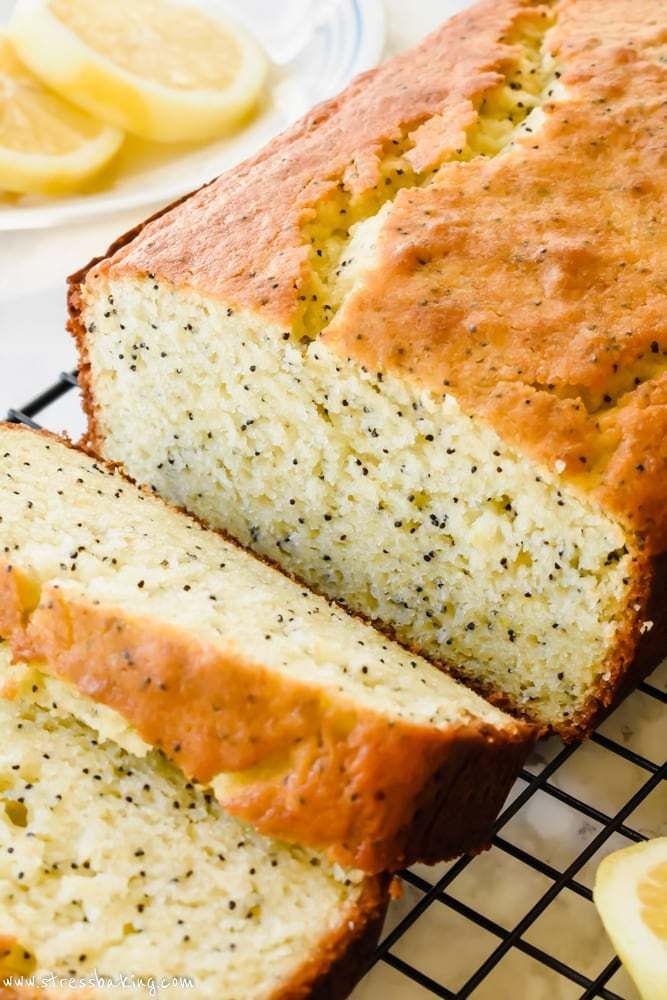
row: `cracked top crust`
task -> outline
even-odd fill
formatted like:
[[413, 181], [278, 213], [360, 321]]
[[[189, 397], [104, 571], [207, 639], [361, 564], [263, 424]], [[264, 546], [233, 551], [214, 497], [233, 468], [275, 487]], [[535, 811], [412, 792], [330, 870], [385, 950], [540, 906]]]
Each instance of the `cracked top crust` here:
[[[360, 193], [378, 183], [384, 148], [411, 132], [418, 168], [440, 161], [461, 139], [462, 131], [475, 120], [473, 102], [502, 79], [502, 68], [513, 56], [512, 46], [498, 42], [519, 13], [532, 5], [520, 0], [487, 0], [468, 15], [453, 19], [419, 47], [357, 77], [341, 95], [320, 105], [248, 161], [201, 189], [173, 210], [153, 221], [131, 242], [97, 268], [113, 277], [135, 272], [148, 274], [222, 298], [231, 305], [259, 311], [267, 319], [289, 327], [300, 312], [299, 294], [308, 277], [309, 246], [301, 230], [314, 217], [316, 204], [335, 191], [341, 178], [352, 193]], [[441, 131], [422, 125], [441, 116]]]
[[[515, 0], [486, 0], [445, 25], [417, 49], [357, 79], [342, 96], [318, 108], [253, 159], [151, 223], [90, 276], [142, 273], [219, 298], [231, 307], [254, 310], [266, 320], [297, 329], [312, 266], [311, 249], [303, 234], [319, 203], [341, 184], [352, 200], [379, 182], [382, 158], [393, 143], [407, 143], [406, 160], [417, 173], [441, 166], [430, 182], [398, 191], [384, 219], [375, 255], [321, 337], [333, 349], [377, 372], [393, 372], [436, 392], [453, 394], [467, 411], [488, 421], [503, 437], [542, 462], [574, 488], [641, 533], [651, 551], [667, 548], [667, 347], [665, 279], [667, 248], [664, 231], [667, 52], [667, 18], [662, 0], [561, 0], [553, 6]], [[541, 57], [553, 58], [565, 93], [554, 100], [545, 94], [543, 124], [497, 156], [474, 156], [464, 163], [451, 158], [476, 120], [483, 97], [507, 75], [517, 57], [513, 33], [518, 18], [553, 17]]]

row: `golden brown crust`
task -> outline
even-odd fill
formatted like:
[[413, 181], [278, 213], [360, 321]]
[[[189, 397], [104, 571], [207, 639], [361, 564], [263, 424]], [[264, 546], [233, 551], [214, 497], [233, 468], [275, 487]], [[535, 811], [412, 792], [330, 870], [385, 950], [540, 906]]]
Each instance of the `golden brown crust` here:
[[[446, 165], [430, 187], [400, 191], [384, 227], [378, 264], [323, 335], [332, 348], [376, 371], [394, 371], [406, 379], [458, 398], [466, 411], [484, 418], [505, 438], [551, 468], [563, 461], [563, 480], [642, 534], [655, 553], [667, 546], [667, 347], [664, 282], [667, 246], [659, 219], [665, 192], [665, 66], [660, 57], [667, 28], [662, 0], [559, 0], [549, 46], [563, 66], [567, 101], [548, 105], [545, 128], [507, 155]], [[343, 95], [321, 106], [251, 160], [132, 235], [88, 275], [154, 274], [158, 278], [260, 313], [269, 321], [290, 324], [300, 312], [299, 295], [308, 278], [308, 246], [301, 233], [315, 206], [341, 179], [351, 195], [374, 186], [378, 178], [378, 157], [393, 140], [411, 136], [408, 157], [419, 171], [443, 161], [475, 118], [480, 96], [497, 83], [513, 52], [506, 35], [531, 0], [486, 0], [446, 24], [421, 46], [355, 81]], [[94, 438], [94, 400], [88, 384], [85, 333], [77, 323], [80, 273], [71, 291], [72, 325], [82, 351], [83, 383]]]
[[366, 970], [380, 935], [388, 903], [388, 878], [384, 875], [366, 881], [361, 897], [350, 913], [346, 914], [336, 931], [323, 939], [317, 952], [308, 959], [286, 984], [281, 985], [268, 1000], [345, 1000]]
[[[325, 849], [339, 862], [373, 872], [426, 859], [429, 837], [420, 833], [422, 810], [430, 823], [440, 822], [447, 833], [438, 846], [449, 856], [483, 845], [494, 817], [532, 742], [527, 727], [500, 732], [474, 723], [444, 729], [391, 722], [342, 698], [328, 697], [319, 689], [274, 675], [261, 664], [245, 662], [231, 646], [226, 653], [176, 627], [93, 604], [46, 584], [38, 607], [26, 618], [19, 608], [22, 573], [11, 565], [0, 572], [0, 634], [7, 637], [17, 661], [42, 663], [49, 672], [74, 684], [84, 695], [119, 712], [149, 745], [162, 749], [190, 778], [207, 785], [217, 774], [244, 772], [242, 783], [220, 795], [226, 811], [250, 821], [263, 833]], [[466, 789], [456, 782], [462, 768], [474, 776], [479, 764], [474, 802], [483, 788], [489, 797], [468, 809]]]
[[544, 128], [507, 155], [446, 166], [430, 187], [400, 192], [382, 233], [378, 263], [323, 336], [330, 346], [373, 370], [393, 371], [435, 391], [453, 393], [466, 411], [485, 418], [502, 436], [553, 470], [556, 462], [564, 463], [563, 477], [577, 490], [643, 533], [657, 552], [667, 544], [667, 340], [665, 276], [667, 244], [658, 222], [667, 187], [665, 160], [667, 66], [659, 62], [657, 48], [667, 35], [667, 19], [663, 4], [636, 5], [628, 0], [572, 0], [560, 4], [549, 47], [564, 67], [561, 82], [568, 90], [568, 100], [549, 104]]
[[[475, 117], [471, 101], [501, 80], [502, 65], [513, 56], [513, 47], [497, 41], [511, 26], [519, 11], [531, 5], [531, 0], [485, 0], [476, 17], [458, 17], [420, 47], [356, 78], [342, 94], [312, 109], [307, 115], [252, 158], [186, 200], [181, 212], [162, 213], [135, 238], [118, 249], [112, 261], [104, 260], [96, 270], [115, 275], [128, 272], [153, 273], [178, 285], [193, 285], [211, 295], [224, 295], [225, 300], [261, 311], [270, 320], [289, 323], [299, 308], [299, 289], [306, 276], [309, 251], [300, 228], [312, 218], [314, 206], [336, 188], [340, 178], [353, 195], [370, 189], [379, 181], [382, 150], [410, 130], [415, 145], [412, 158], [418, 168], [437, 162], [454, 148], [463, 128]], [[419, 129], [434, 116], [442, 117], [443, 129]]]
[[611, 711], [632, 691], [639, 682], [648, 677], [651, 673], [667, 656], [667, 552], [653, 560], [650, 576], [650, 596], [641, 618], [647, 623], [635, 644], [633, 661], [624, 672], [616, 690], [611, 693], [605, 705], [600, 707], [597, 716], [592, 720], [596, 724]]
[[[240, 783], [221, 792], [222, 805], [230, 812], [249, 821], [266, 834], [328, 850], [335, 860], [371, 873], [423, 860], [438, 860], [487, 845], [492, 822], [534, 740], [534, 730], [521, 723], [499, 730], [473, 719], [447, 728], [392, 721], [341, 696], [272, 672], [262, 664], [245, 661], [230, 641], [226, 650], [177, 627], [92, 602], [77, 591], [34, 580], [28, 568], [7, 563], [0, 565], [0, 633], [9, 643], [17, 661], [42, 663], [47, 671], [74, 684], [84, 695], [117, 711], [132, 724], [147, 743], [163, 750], [188, 776], [206, 784], [218, 774], [244, 772]], [[469, 791], [461, 774], [475, 778]]]

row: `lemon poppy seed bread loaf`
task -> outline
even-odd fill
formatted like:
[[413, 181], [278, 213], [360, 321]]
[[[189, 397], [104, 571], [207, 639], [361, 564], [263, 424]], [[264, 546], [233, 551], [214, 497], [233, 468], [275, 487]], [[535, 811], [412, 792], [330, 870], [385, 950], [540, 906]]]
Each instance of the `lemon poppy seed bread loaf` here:
[[639, 640], [655, 619], [647, 610], [657, 558], [667, 543], [667, 343], [664, 277], [667, 248], [661, 217], [665, 198], [665, 5], [659, 0], [488, 0], [459, 15], [414, 50], [355, 80], [343, 95], [317, 109], [250, 160], [122, 239], [106, 257], [72, 279], [70, 302], [92, 445], [141, 480], [370, 619], [506, 706], [568, 736], [587, 732], [632, 675]]
[[489, 844], [491, 825], [533, 741], [532, 727], [514, 720], [438, 670], [234, 544], [129, 482], [121, 473], [51, 437], [7, 425], [0, 428], [0, 634], [9, 644], [17, 662], [36, 664], [73, 694], [83, 695], [97, 719], [102, 708], [116, 720], [115, 739], [135, 755], [159, 747], [191, 780], [211, 787], [226, 810], [252, 823], [263, 833], [326, 851], [337, 862], [372, 873], [419, 860], [434, 861]]
[[358, 977], [378, 935], [387, 901], [386, 881], [334, 867], [320, 855], [262, 837], [246, 825], [224, 814], [211, 794], [189, 782], [156, 751], [140, 757], [124, 750], [105, 733], [110, 728], [102, 715], [88, 726], [78, 719], [72, 694], [62, 703], [52, 680], [10, 665], [8, 648], [0, 644], [0, 927], [0, 997], [4, 1000], [33, 1000], [38, 997], [149, 997], [158, 994], [216, 1000], [343, 1000]]

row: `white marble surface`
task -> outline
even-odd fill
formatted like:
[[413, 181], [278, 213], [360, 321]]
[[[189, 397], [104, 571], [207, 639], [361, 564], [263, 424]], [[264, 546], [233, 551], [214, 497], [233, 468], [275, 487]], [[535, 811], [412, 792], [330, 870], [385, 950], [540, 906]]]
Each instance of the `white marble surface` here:
[[[23, 403], [51, 383], [60, 371], [75, 367], [74, 350], [64, 330], [64, 278], [142, 216], [142, 211], [64, 230], [19, 234], [0, 233], [0, 412]], [[391, 952], [449, 990], [456, 991], [498, 944], [498, 938], [435, 900]], [[452, 896], [510, 930], [551, 886], [551, 879], [496, 847], [473, 861], [448, 889]], [[562, 871], [599, 832], [600, 823], [541, 791], [502, 830], [502, 838]], [[613, 954], [592, 904], [566, 889], [524, 935], [525, 942], [544, 948], [588, 977], [595, 978]], [[579, 749], [553, 777], [553, 784], [612, 816], [649, 775], [594, 743]], [[473, 993], [475, 1000], [568, 1000], [582, 995], [583, 989], [513, 948]], [[637, 691], [601, 729], [606, 736], [659, 764], [664, 756], [667, 708]], [[467, 5], [465, 0], [387, 0], [389, 23], [388, 52], [395, 52], [415, 42], [448, 14]], [[381, 962], [355, 991], [353, 1000], [426, 1000], [432, 994]], [[648, 836], [667, 834], [667, 788], [652, 793], [628, 820], [630, 826]], [[75, 393], [70, 393], [42, 418], [52, 430], [67, 428], [74, 436], [84, 428]], [[591, 887], [596, 864], [604, 854], [628, 843], [621, 835], [613, 835], [576, 876], [585, 885]], [[392, 906], [386, 931], [394, 927], [423, 893], [407, 885], [403, 898]], [[538, 772], [562, 747], [555, 739], [539, 747], [529, 766]], [[636, 994], [622, 970], [609, 982], [609, 988], [628, 1000], [636, 1000]], [[417, 873], [431, 885], [449, 866], [418, 869]], [[663, 667], [651, 680], [667, 691], [667, 670]], [[520, 794], [526, 783], [518, 781], [511, 797]]]

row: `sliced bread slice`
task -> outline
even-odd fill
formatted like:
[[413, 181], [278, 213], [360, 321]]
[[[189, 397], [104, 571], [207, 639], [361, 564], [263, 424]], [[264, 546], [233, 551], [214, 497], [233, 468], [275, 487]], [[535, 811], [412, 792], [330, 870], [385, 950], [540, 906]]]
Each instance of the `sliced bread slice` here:
[[130, 727], [131, 749], [140, 753], [159, 747], [192, 780], [211, 787], [224, 807], [268, 834], [327, 851], [333, 859], [371, 873], [420, 860], [432, 862], [488, 844], [491, 825], [534, 738], [534, 729], [510, 717], [359, 620], [127, 480], [122, 473], [52, 437], [5, 425], [0, 430], [0, 627], [17, 661], [31, 662], [112, 711]]
[[158, 994], [181, 1000], [286, 1000], [346, 996], [378, 935], [386, 903], [386, 882], [332, 866], [322, 856], [263, 837], [238, 820], [225, 815], [211, 794], [193, 786], [157, 751], [137, 758], [76, 719], [58, 701], [41, 708], [34, 692], [12, 676], [22, 669], [9, 666], [9, 649], [0, 645], [0, 882], [0, 997], [149, 997]]

